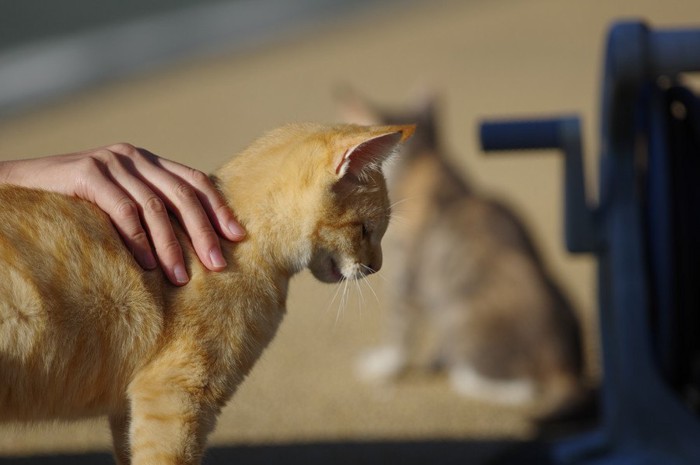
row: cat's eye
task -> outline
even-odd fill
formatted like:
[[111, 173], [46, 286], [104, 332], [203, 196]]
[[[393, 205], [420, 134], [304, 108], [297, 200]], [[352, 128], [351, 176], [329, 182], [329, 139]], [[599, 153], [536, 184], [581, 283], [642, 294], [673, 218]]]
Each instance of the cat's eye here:
[[366, 224], [362, 223], [361, 226], [361, 238], [363, 239], [367, 238], [370, 234], [369, 228], [368, 228]]

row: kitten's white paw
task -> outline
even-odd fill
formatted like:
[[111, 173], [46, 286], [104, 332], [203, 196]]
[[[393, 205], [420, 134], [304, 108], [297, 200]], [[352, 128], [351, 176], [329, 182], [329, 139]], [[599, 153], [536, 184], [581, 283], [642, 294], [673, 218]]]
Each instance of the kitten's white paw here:
[[462, 365], [451, 368], [449, 378], [453, 390], [459, 394], [481, 400], [511, 406], [527, 405], [536, 399], [536, 387], [534, 381], [527, 379], [499, 380], [485, 377], [468, 365]]
[[402, 350], [393, 346], [383, 346], [369, 351], [359, 358], [356, 368], [356, 372], [359, 378], [368, 382], [384, 382], [389, 381], [395, 378], [405, 369], [407, 360]]

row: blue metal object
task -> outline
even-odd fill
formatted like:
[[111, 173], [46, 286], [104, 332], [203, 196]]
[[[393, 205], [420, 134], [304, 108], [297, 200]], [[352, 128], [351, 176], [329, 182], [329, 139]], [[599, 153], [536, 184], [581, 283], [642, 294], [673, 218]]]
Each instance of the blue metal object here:
[[485, 151], [524, 149], [559, 149], [565, 154], [565, 198], [564, 207], [565, 239], [568, 250], [575, 252], [592, 252], [597, 248], [598, 242], [595, 214], [588, 206], [585, 192], [581, 142], [581, 131], [579, 118], [572, 116], [532, 120], [495, 121], [482, 123], [480, 130], [481, 145]]
[[481, 128], [481, 139], [484, 150], [555, 148], [564, 152], [566, 159], [565, 215], [567, 248], [575, 252], [594, 252], [598, 258], [600, 328], [603, 358], [602, 419], [599, 428], [592, 433], [555, 445], [551, 452], [555, 463], [655, 465], [700, 465], [700, 419], [686, 407], [664, 373], [673, 353], [667, 346], [673, 342], [674, 315], [684, 303], [675, 295], [676, 266], [671, 248], [675, 238], [670, 211], [675, 204], [687, 201], [672, 194], [670, 160], [676, 155], [667, 151], [664, 88], [657, 82], [662, 75], [674, 81], [678, 73], [700, 70], [700, 29], [654, 31], [641, 22], [623, 22], [612, 26], [608, 37], [602, 95], [600, 178], [599, 205], [593, 210], [586, 204], [581, 159], [580, 126], [575, 117], [528, 121], [485, 122]]

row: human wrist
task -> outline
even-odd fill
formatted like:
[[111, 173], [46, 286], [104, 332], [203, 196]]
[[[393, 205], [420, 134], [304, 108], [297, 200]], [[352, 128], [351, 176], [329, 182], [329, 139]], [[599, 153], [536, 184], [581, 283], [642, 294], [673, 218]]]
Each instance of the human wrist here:
[[14, 169], [14, 161], [0, 161], [0, 184], [7, 184], [16, 183], [13, 179]]

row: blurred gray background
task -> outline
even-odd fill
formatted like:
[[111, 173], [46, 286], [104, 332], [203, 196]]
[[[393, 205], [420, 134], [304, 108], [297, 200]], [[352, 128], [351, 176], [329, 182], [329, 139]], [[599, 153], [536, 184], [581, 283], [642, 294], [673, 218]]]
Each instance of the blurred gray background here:
[[282, 40], [301, 30], [307, 30], [327, 19], [351, 15], [365, 8], [390, 3], [386, 0], [378, 2], [367, 0], [163, 0], [94, 2], [82, 0], [69, 0], [58, 2], [1, 0], [0, 9], [0, 116], [87, 86], [155, 68], [187, 57], [211, 55], [222, 52], [249, 50], [264, 43]]

